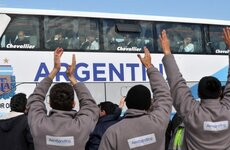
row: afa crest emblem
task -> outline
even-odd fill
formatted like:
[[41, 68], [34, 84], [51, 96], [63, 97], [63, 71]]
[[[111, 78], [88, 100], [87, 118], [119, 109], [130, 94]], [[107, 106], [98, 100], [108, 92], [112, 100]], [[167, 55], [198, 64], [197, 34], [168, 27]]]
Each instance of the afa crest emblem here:
[[[15, 95], [16, 87], [15, 76], [13, 74], [13, 67], [11, 65], [5, 64], [7, 65], [0, 65], [0, 99], [8, 99], [14, 95]], [[4, 59], [4, 63], [8, 63], [8, 59]]]

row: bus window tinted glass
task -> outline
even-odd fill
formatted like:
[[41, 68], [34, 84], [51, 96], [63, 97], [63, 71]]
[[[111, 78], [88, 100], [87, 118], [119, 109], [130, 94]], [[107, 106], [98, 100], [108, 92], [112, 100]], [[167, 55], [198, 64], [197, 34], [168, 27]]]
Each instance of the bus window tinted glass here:
[[39, 22], [38, 18], [29, 16], [24, 16], [16, 17], [18, 16], [13, 16], [12, 18], [11, 16], [11, 21], [6, 29], [3, 36], [1, 38], [1, 48], [18, 49], [33, 49], [38, 48], [40, 47], [39, 42], [40, 41], [39, 36]]
[[103, 23], [103, 31], [104, 47], [106, 51], [110, 51], [131, 52], [137, 52], [142, 50], [145, 45], [151, 51], [153, 51], [153, 37], [152, 24], [148, 22], [133, 21], [109, 20], [104, 20]]
[[54, 49], [57, 47], [61, 47], [65, 49], [74, 50], [99, 50], [99, 34], [98, 21], [95, 19], [78, 18], [62, 17], [46, 17], [44, 22], [45, 36], [45, 47], [49, 49]]
[[[160, 35], [162, 30], [165, 29], [170, 42], [171, 50], [175, 53], [202, 53], [202, 44], [201, 27], [198, 25], [187, 24], [169, 23], [160, 23], [158, 24], [157, 25], [157, 34]], [[159, 38], [158, 41], [158, 47], [160, 51], [162, 51], [160, 48]]]
[[227, 48], [225, 43], [224, 41], [223, 28], [225, 27], [221, 26], [206, 26], [205, 29], [205, 41], [206, 49], [208, 53], [227, 54], [228, 54]]

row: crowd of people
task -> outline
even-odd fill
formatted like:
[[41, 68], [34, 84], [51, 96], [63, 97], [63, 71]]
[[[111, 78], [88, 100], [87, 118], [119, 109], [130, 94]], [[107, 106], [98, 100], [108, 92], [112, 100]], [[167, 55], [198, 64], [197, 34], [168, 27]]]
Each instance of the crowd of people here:
[[[97, 105], [90, 92], [83, 82], [78, 82], [74, 75], [76, 63], [76, 59], [74, 54], [66, 72], [70, 83], [57, 83], [51, 87], [54, 78], [61, 68], [61, 59], [63, 52], [63, 48], [57, 48], [54, 52], [54, 65], [50, 74], [39, 83], [27, 100], [25, 94], [20, 93], [12, 97], [10, 105], [12, 111], [1, 119], [0, 117], [0, 134], [1, 148], [5, 150], [29, 150], [33, 149], [40, 150], [93, 150], [97, 149], [102, 150], [126, 150], [130, 149], [143, 150], [162, 150], [166, 149], [171, 150], [223, 150], [230, 149], [230, 144], [229, 140], [230, 136], [229, 124], [230, 118], [230, 71], [223, 91], [220, 81], [216, 78], [211, 76], [205, 76], [199, 81], [198, 88], [198, 93], [201, 100], [197, 101], [194, 99], [189, 88], [178, 67], [175, 58], [171, 52], [168, 38], [165, 30], [163, 30], [160, 37], [160, 42], [163, 50], [164, 56], [162, 60], [166, 72], [168, 83], [165, 80], [162, 75], [152, 63], [150, 52], [145, 46], [144, 51], [144, 56], [138, 55], [140, 61], [146, 69], [149, 80], [151, 91], [146, 87], [142, 85], [134, 85], [128, 92], [125, 98], [122, 98], [119, 106], [111, 102], [103, 102]], [[166, 140], [166, 130], [169, 124], [172, 107], [173, 105], [177, 112], [175, 119], [177, 121], [176, 126], [170, 133], [173, 138]], [[230, 28], [228, 27], [223, 29], [225, 42], [230, 50]], [[51, 111], [47, 114], [47, 110], [44, 101], [49, 90], [50, 103]], [[79, 112], [72, 110], [77, 102], [73, 100], [76, 93], [80, 107]], [[120, 114], [125, 103], [128, 109], [122, 118]]]
[[50, 49], [54, 49], [57, 47], [61, 47], [65, 49], [73, 49], [90, 50], [99, 50], [99, 42], [95, 33], [91, 31], [91, 32], [86, 33], [85, 35], [77, 36], [77, 33], [69, 34], [71, 35], [66, 36], [63, 34], [63, 30], [59, 29], [57, 31], [56, 29], [55, 35], [51, 38], [46, 41], [46, 47]]

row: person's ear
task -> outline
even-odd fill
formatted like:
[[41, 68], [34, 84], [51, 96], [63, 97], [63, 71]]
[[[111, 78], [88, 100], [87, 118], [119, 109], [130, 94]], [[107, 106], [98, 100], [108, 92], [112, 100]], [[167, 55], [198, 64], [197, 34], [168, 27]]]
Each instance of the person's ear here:
[[224, 93], [221, 89], [220, 91], [219, 94], [220, 92], [219, 97], [222, 98], [223, 98], [224, 94]]
[[105, 110], [101, 110], [103, 111], [100, 111], [100, 117], [107, 115], [106, 114]]

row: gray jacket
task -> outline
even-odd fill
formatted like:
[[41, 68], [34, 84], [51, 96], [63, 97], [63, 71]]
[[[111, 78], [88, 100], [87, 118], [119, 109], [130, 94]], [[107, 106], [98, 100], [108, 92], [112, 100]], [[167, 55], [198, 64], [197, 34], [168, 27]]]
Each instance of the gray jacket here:
[[169, 90], [168, 86], [164, 79], [160, 73], [156, 68], [152, 67], [147, 70], [147, 71], [150, 82], [151, 88], [152, 89], [154, 102], [152, 104], [152, 112], [147, 112], [142, 110], [130, 109], [127, 110], [125, 118], [116, 124], [110, 127], [103, 136], [98, 150], [128, 150], [134, 148], [137, 150], [153, 150], [154, 148], [158, 150], [164, 150], [165, 144], [165, 132], [168, 124], [172, 106], [172, 99]]
[[28, 119], [29, 124], [31, 131], [31, 133], [34, 139], [34, 145], [36, 150], [84, 150], [87, 141], [90, 133], [94, 128], [98, 120], [99, 116], [99, 109], [96, 104], [86, 86], [82, 83], [78, 83], [73, 86], [79, 101], [80, 105], [80, 109], [78, 112], [74, 111], [69, 111], [51, 110], [47, 117], [47, 111], [44, 102], [47, 93], [53, 81], [48, 77], [42, 80], [35, 89], [28, 99], [27, 107], [29, 108]]
[[185, 131], [184, 135], [185, 145], [184, 149], [195, 150], [230, 150], [230, 141], [229, 143], [230, 135], [229, 125], [230, 117], [230, 95], [229, 72], [228, 75], [228, 80], [225, 88], [224, 95], [223, 99], [202, 99], [200, 103], [194, 99], [189, 88], [186, 84], [186, 82], [183, 78], [180, 72], [176, 63], [173, 55], [168, 55], [163, 58], [163, 62], [168, 79], [171, 90], [172, 97], [174, 101], [173, 105], [178, 113], [183, 119], [185, 126]]

